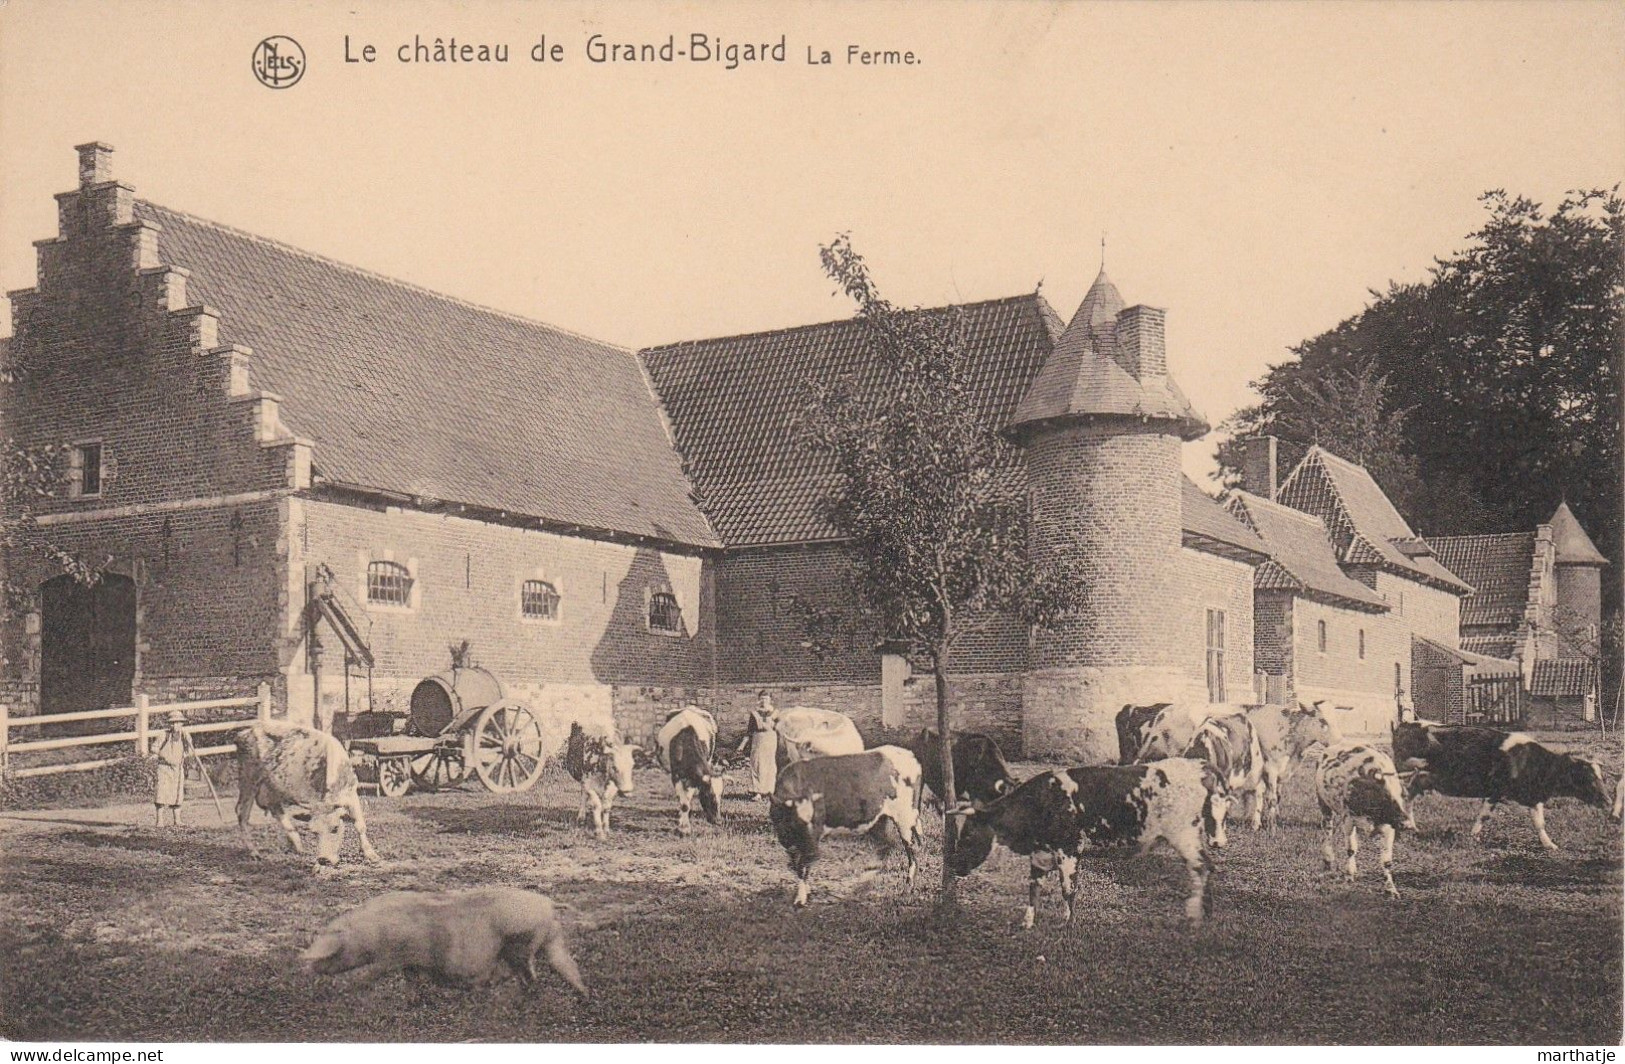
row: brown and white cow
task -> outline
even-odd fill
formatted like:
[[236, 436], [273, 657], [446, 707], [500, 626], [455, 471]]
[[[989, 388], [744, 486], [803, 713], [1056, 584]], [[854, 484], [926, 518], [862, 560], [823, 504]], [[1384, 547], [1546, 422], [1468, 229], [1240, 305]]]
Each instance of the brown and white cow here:
[[1059, 871], [1069, 925], [1075, 916], [1078, 859], [1132, 847], [1139, 854], [1163, 840], [1180, 855], [1189, 873], [1190, 891], [1184, 910], [1192, 922], [1200, 922], [1208, 909], [1207, 883], [1212, 867], [1205, 840], [1214, 831], [1212, 801], [1221, 785], [1210, 767], [1193, 759], [1173, 758], [1126, 766], [1088, 766], [1042, 773], [984, 808], [960, 806], [954, 814], [963, 817], [961, 833], [949, 863], [954, 875], [965, 876], [985, 862], [995, 841], [1031, 859], [1028, 898], [1022, 922], [1027, 929], [1033, 927], [1039, 882], [1052, 871]]
[[716, 723], [711, 714], [692, 705], [672, 713], [656, 735], [657, 758], [669, 771], [678, 803], [677, 833], [687, 835], [690, 830], [690, 817], [696, 800], [708, 821], [714, 825], [720, 822], [725, 779], [716, 770], [713, 762], [716, 738]]
[[1143, 706], [1125, 704], [1116, 715], [1115, 724], [1119, 747], [1118, 764], [1130, 764], [1136, 762], [1151, 733], [1153, 726], [1163, 712], [1171, 707], [1171, 703], [1162, 702]]
[[[1246, 712], [1258, 737], [1263, 756], [1262, 820], [1271, 831], [1275, 829], [1281, 802], [1282, 787], [1296, 765], [1305, 758], [1309, 750], [1318, 745], [1326, 747], [1342, 740], [1334, 723], [1325, 715], [1322, 701], [1311, 705], [1300, 704], [1296, 709], [1276, 706], [1252, 706]], [[1255, 801], [1254, 828], [1259, 826], [1258, 805]]]
[[1246, 713], [1232, 713], [1210, 717], [1201, 724], [1181, 756], [1201, 761], [1211, 767], [1222, 784], [1222, 790], [1213, 796], [1214, 846], [1221, 849], [1227, 846], [1226, 820], [1230, 807], [1236, 800], [1244, 798], [1250, 801], [1252, 826], [1256, 830], [1260, 825], [1264, 786], [1264, 757], [1258, 735]]
[[565, 763], [567, 771], [580, 784], [582, 793], [577, 822], [584, 822], [590, 806], [593, 816], [594, 833], [600, 839], [607, 839], [610, 826], [610, 813], [616, 793], [629, 794], [634, 792], [633, 757], [641, 748], [635, 745], [619, 742], [603, 728], [590, 733], [578, 722], [573, 722], [567, 743]]
[[1415, 829], [1415, 824], [1406, 806], [1404, 792], [1392, 759], [1368, 744], [1346, 741], [1326, 748], [1316, 772], [1316, 793], [1326, 832], [1322, 852], [1328, 871], [1336, 869], [1334, 841], [1344, 823], [1348, 828], [1345, 872], [1351, 883], [1357, 875], [1358, 828], [1363, 821], [1379, 833], [1382, 841], [1381, 864], [1386, 893], [1397, 899], [1399, 895], [1392, 874], [1394, 838], [1398, 829]]
[[[954, 732], [952, 743], [952, 756], [956, 794], [955, 801], [962, 799], [984, 804], [1015, 789], [1016, 783], [997, 743], [991, 736], [972, 732]], [[944, 799], [941, 760], [941, 743], [937, 730], [923, 727], [908, 747], [921, 764], [924, 784], [940, 805], [951, 804]]]
[[780, 770], [790, 763], [811, 758], [859, 753], [865, 749], [863, 738], [850, 718], [838, 711], [799, 706], [775, 712], [774, 727], [779, 736], [777, 763]]
[[810, 871], [818, 856], [821, 842], [830, 832], [840, 830], [868, 834], [884, 844], [899, 840], [906, 856], [905, 884], [912, 885], [917, 865], [915, 850], [920, 841], [918, 823], [922, 789], [922, 769], [915, 755], [902, 747], [882, 746], [859, 753], [813, 758], [792, 763], [779, 773], [770, 811], [772, 823], [798, 881], [793, 905], [806, 906], [810, 890]]
[[486, 887], [443, 893], [403, 891], [378, 896], [332, 920], [300, 956], [320, 975], [356, 971], [364, 982], [395, 969], [415, 969], [456, 981], [489, 981], [496, 973], [503, 960], [528, 984], [537, 979], [536, 956], [542, 951], [553, 969], [583, 997], [588, 995], [556, 914], [557, 905], [542, 894], [510, 887]]
[[292, 812], [296, 807], [309, 813], [309, 828], [317, 837], [317, 865], [337, 865], [347, 817], [354, 822], [362, 853], [369, 863], [380, 859], [370, 842], [357, 789], [357, 779], [348, 755], [340, 742], [327, 733], [281, 721], [265, 721], [234, 733], [240, 786], [236, 806], [239, 829], [252, 854], [259, 854], [248, 825], [256, 804], [277, 819], [292, 851], [304, 853]]

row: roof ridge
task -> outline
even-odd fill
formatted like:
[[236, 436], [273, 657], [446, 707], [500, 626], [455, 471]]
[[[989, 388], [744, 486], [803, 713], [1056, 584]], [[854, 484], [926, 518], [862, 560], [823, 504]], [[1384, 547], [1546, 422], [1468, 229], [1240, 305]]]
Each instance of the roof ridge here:
[[[856, 314], [845, 318], [716, 336], [698, 337], [654, 345], [638, 349], [638, 354], [666, 353], [681, 349], [757, 337], [780, 336], [856, 323], [860, 318]], [[930, 307], [918, 306], [902, 309], [907, 313], [927, 312], [988, 306], [1001, 303], [1011, 303], [1043, 297], [1038, 291], [1008, 296], [958, 303], [948, 303]]]
[[1477, 540], [1534, 537], [1537, 532], [1531, 530], [1507, 532], [1425, 536], [1418, 537], [1425, 539], [1430, 543], [1444, 541], [1473, 541]]
[[1233, 494], [1243, 498], [1244, 503], [1256, 502], [1270, 509], [1291, 517], [1296, 518], [1325, 530], [1327, 526], [1325, 521], [1317, 515], [1303, 511], [1283, 503], [1265, 498], [1241, 489], [1235, 489]]
[[522, 324], [541, 327], [562, 335], [633, 355], [637, 355], [637, 349], [592, 337], [580, 332], [513, 312], [493, 307], [333, 258], [289, 243], [163, 205], [152, 200], [140, 199], [137, 203], [184, 219], [194, 224], [207, 227], [313, 261], [481, 312], [508, 319]]

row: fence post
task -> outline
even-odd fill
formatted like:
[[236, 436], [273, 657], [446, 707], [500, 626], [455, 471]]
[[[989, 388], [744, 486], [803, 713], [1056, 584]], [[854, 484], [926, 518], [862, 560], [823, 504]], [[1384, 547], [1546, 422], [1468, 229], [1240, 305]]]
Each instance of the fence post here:
[[258, 686], [257, 692], [258, 698], [257, 718], [261, 723], [268, 722], [271, 718], [271, 689], [268, 683], [262, 681]]
[[144, 757], [149, 754], [149, 698], [144, 692], [136, 696], [136, 750], [137, 756]]

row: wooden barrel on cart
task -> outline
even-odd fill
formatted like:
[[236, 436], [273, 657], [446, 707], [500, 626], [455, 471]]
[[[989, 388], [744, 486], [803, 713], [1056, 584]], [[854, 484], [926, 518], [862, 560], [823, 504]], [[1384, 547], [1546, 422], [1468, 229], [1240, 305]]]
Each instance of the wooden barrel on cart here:
[[451, 670], [425, 678], [414, 688], [410, 702], [410, 724], [413, 734], [431, 738], [441, 735], [454, 720], [466, 711], [476, 710], [501, 701], [504, 696], [503, 686], [493, 674], [482, 668], [471, 667]]

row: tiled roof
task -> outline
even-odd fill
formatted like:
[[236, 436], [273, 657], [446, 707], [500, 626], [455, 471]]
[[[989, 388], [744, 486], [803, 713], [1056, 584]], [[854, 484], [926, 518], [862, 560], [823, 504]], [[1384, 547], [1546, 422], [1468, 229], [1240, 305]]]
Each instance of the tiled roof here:
[[1314, 446], [1278, 490], [1278, 502], [1322, 518], [1345, 564], [1373, 565], [1458, 594], [1466, 594], [1473, 589], [1427, 554], [1410, 555], [1420, 541], [1366, 469]]
[[1563, 500], [1548, 523], [1552, 529], [1557, 564], [1606, 565], [1608, 560], [1596, 547], [1568, 506], [1567, 502]]
[[1463, 635], [1461, 639], [1462, 648], [1473, 653], [1508, 659], [1516, 657], [1518, 640], [1515, 633], [1493, 633], [1476, 635]]
[[1440, 563], [1475, 589], [1463, 602], [1460, 621], [1462, 627], [1516, 625], [1522, 621], [1527, 605], [1536, 538], [1533, 532], [1433, 537], [1428, 539]]
[[250, 346], [252, 385], [281, 395], [281, 419], [294, 432], [315, 441], [314, 468], [328, 482], [521, 514], [589, 529], [637, 535], [678, 544], [714, 546], [719, 542], [695, 503], [637, 355], [551, 327], [463, 302], [146, 202], [137, 203], [138, 218], [159, 224], [159, 261], [190, 270], [189, 297], [219, 311], [221, 340]]
[[1595, 663], [1583, 660], [1555, 660], [1547, 659], [1535, 662], [1530, 686], [1531, 694], [1537, 697], [1581, 697], [1596, 688], [1597, 670]]
[[1467, 666], [1472, 673], [1499, 673], [1518, 672], [1521, 666], [1517, 661], [1484, 653], [1464, 645], [1460, 649], [1412, 632], [1413, 647], [1419, 644], [1429, 649], [1435, 659], [1443, 659]]
[[[831, 474], [830, 460], [812, 453], [798, 440], [793, 425], [805, 403], [805, 384], [853, 374], [860, 388], [878, 386], [880, 365], [870, 357], [861, 322], [846, 320], [768, 332], [673, 344], [642, 352], [700, 496], [721, 538], [730, 546], [799, 542], [833, 538], [835, 534], [820, 512], [820, 501]], [[1056, 319], [1037, 293], [961, 306], [972, 363], [969, 378], [975, 402], [989, 425], [1002, 427], [1050, 350]]]
[[1262, 590], [1284, 590], [1341, 606], [1376, 612], [1388, 609], [1385, 599], [1374, 591], [1346, 575], [1340, 567], [1323, 521], [1316, 516], [1237, 490], [1226, 504], [1229, 512], [1259, 534], [1270, 555], [1270, 561], [1258, 568], [1255, 585]]
[[1254, 564], [1268, 561], [1268, 547], [1253, 530], [1238, 520], [1189, 478], [1182, 477], [1182, 524], [1186, 545]]

